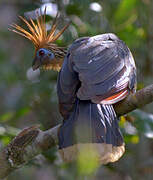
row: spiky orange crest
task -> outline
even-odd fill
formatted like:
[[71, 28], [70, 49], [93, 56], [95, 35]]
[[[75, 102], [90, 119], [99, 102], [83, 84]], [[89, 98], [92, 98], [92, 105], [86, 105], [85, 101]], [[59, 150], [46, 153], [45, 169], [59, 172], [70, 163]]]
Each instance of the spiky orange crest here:
[[24, 18], [21, 16], [18, 17], [28, 26], [29, 31], [27, 31], [23, 28], [20, 26], [16, 24], [12, 24], [11, 27], [15, 28], [10, 30], [16, 33], [20, 34], [20, 35], [25, 37], [31, 41], [32, 41], [36, 49], [38, 49], [42, 47], [47, 44], [50, 44], [57, 40], [67, 28], [70, 25], [68, 24], [61, 29], [57, 34], [55, 34], [57, 27], [57, 19], [58, 15], [57, 13], [56, 17], [53, 22], [51, 30], [47, 33], [46, 25], [45, 20], [46, 13], [45, 12], [43, 16], [41, 13], [41, 16], [36, 19], [36, 24], [30, 17], [30, 22], [29, 22]]
[[35, 53], [36, 55], [36, 51], [40, 48], [46, 48], [51, 50], [54, 54], [56, 58], [55, 59], [52, 63], [44, 65], [41, 67], [45, 70], [50, 70], [50, 69], [59, 71], [62, 65], [64, 57], [65, 57], [66, 53], [65, 48], [61, 47], [59, 47], [53, 42], [56, 41], [58, 39], [67, 28], [70, 25], [68, 24], [61, 29], [58, 33], [55, 33], [57, 28], [57, 23], [58, 13], [52, 24], [52, 27], [50, 31], [48, 32], [47, 32], [45, 20], [46, 12], [46, 8], [43, 16], [42, 13], [36, 20], [36, 24], [31, 18], [29, 23], [24, 17], [20, 16], [19, 17], [27, 26], [29, 30], [29, 31], [26, 30], [20, 26], [16, 24], [13, 24], [10, 26], [14, 28], [10, 30], [23, 36], [32, 41], [35, 47]]

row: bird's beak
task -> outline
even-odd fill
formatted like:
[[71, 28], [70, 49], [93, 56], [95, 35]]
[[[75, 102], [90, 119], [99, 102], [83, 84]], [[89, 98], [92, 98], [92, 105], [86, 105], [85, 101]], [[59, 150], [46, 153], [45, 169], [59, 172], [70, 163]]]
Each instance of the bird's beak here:
[[42, 64], [41, 63], [40, 58], [36, 57], [35, 57], [33, 61], [32, 66], [33, 71], [34, 71], [39, 68]]

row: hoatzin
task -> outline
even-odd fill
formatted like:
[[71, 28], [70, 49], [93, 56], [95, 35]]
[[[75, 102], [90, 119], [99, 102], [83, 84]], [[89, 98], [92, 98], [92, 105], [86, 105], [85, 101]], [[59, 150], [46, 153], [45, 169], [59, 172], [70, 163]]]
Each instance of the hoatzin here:
[[123, 154], [125, 150], [123, 138], [118, 125], [119, 118], [114, 111], [113, 104], [114, 104], [122, 100], [131, 93], [135, 92], [136, 86], [136, 69], [133, 57], [129, 49], [122, 40], [121, 40], [114, 34], [110, 33], [98, 35], [91, 37], [86, 37], [80, 38], [74, 41], [67, 51], [62, 47], [59, 47], [54, 43], [65, 30], [69, 26], [67, 25], [60, 31], [56, 34], [57, 24], [57, 16], [53, 22], [51, 30], [47, 32], [45, 24], [45, 16], [42, 15], [34, 22], [31, 18], [29, 22], [24, 18], [20, 17], [28, 27], [28, 31], [15, 24], [12, 25], [13, 31], [29, 39], [35, 46], [35, 56], [32, 66], [34, 70], [38, 68], [47, 69], [60, 70], [57, 83], [57, 91], [59, 103], [59, 110], [63, 118], [63, 122], [59, 130], [58, 136], [59, 140], [59, 151], [65, 161], [69, 162], [75, 159], [81, 150], [86, 147], [87, 153], [89, 149], [93, 149], [97, 153], [96, 157], [101, 164], [104, 164], [117, 161]]

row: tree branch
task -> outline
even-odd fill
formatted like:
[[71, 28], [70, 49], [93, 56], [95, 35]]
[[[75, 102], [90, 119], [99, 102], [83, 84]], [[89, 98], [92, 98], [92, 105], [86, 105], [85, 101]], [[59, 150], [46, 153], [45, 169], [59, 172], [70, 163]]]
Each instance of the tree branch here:
[[[49, 149], [57, 144], [58, 144], [58, 132], [60, 125], [58, 125], [46, 131], [41, 131], [38, 126], [35, 126], [28, 128], [25, 129], [14, 138], [8, 146], [1, 150], [0, 155], [0, 179], [2, 179], [9, 175], [10, 173], [16, 169], [20, 168], [22, 166], [37, 155], [44, 151]], [[126, 99], [121, 102], [117, 103], [114, 107], [117, 114], [119, 116], [123, 115], [134, 110], [152, 102], [153, 102], [153, 84], [151, 85], [146, 87], [138, 91], [134, 94], [129, 95]]]
[[140, 108], [145, 105], [150, 103], [153, 102], [153, 84], [150, 85], [138, 91], [134, 94], [129, 95], [127, 98], [120, 102], [114, 105], [114, 108], [118, 116], [120, 116], [128, 113], [138, 108]]
[[39, 126], [35, 126], [28, 128], [26, 128], [13, 139], [9, 145], [2, 150], [1, 149], [0, 156], [0, 179], [2, 179], [9, 175], [14, 170], [19, 168], [29, 161], [34, 157], [42, 152], [47, 150], [54, 146], [58, 143], [57, 133], [60, 126], [61, 125], [58, 125], [46, 131], [42, 131], [37, 127]]

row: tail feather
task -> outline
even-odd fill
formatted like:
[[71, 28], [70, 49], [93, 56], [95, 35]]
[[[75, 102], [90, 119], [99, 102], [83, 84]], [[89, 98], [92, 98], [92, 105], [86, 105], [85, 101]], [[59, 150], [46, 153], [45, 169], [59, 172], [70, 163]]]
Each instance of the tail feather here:
[[119, 129], [118, 122], [118, 117], [117, 117], [112, 105], [109, 105], [95, 104], [90, 101], [85, 101], [77, 100], [74, 110], [71, 114], [67, 120], [65, 120], [59, 131], [59, 148], [63, 155], [63, 158], [67, 161], [71, 161], [71, 159], [76, 158], [76, 154], [80, 151], [79, 148], [85, 145], [89, 145], [97, 147], [96, 149], [98, 149], [99, 159], [103, 159], [101, 156], [105, 157], [106, 154], [106, 156], [105, 161], [101, 160], [100, 160], [102, 164], [108, 163], [109, 162], [113, 162], [119, 159], [122, 155], [124, 151], [124, 144], [122, 135]]

